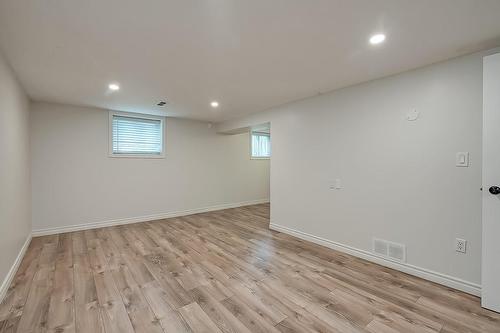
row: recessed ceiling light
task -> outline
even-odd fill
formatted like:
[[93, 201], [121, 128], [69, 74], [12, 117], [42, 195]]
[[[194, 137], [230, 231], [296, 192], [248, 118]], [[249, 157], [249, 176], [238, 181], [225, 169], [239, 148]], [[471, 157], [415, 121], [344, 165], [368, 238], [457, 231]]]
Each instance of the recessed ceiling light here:
[[211, 105], [213, 108], [217, 108], [219, 105], [220, 104], [216, 101], [212, 101], [211, 104]]
[[112, 83], [108, 85], [108, 88], [113, 91], [117, 91], [121, 88], [120, 87], [119, 85], [115, 83]]
[[379, 44], [385, 41], [386, 37], [384, 34], [376, 34], [372, 36], [371, 35], [369, 42], [374, 45]]

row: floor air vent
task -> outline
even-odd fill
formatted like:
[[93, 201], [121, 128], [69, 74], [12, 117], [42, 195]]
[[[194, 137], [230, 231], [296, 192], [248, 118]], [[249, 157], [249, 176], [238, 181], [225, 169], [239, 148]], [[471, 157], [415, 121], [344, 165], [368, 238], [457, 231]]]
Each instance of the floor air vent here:
[[402, 262], [406, 262], [406, 249], [405, 245], [391, 242], [385, 240], [379, 239], [373, 239], [373, 252], [381, 256], [397, 261]]

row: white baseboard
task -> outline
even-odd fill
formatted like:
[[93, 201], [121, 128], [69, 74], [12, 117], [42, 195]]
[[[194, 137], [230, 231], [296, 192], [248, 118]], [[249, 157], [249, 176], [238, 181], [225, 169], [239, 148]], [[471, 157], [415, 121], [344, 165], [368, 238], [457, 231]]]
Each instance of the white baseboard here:
[[33, 230], [32, 237], [57, 234], [76, 231], [92, 229], [112, 226], [129, 224], [156, 220], [177, 217], [213, 211], [239, 207], [264, 203], [268, 203], [270, 199], [261, 199], [257, 200], [254, 200], [242, 202], [218, 205], [194, 209], [150, 215], [127, 218], [123, 218], [104, 221], [80, 224], [60, 227], [56, 227]]
[[7, 294], [8, 289], [11, 283], [15, 276], [20, 264], [21, 263], [26, 251], [28, 248], [32, 238], [32, 237], [31, 233], [27, 238], [20, 251], [9, 271], [7, 275], [2, 283], [0, 287], [0, 303], [2, 302], [4, 298]]
[[380, 257], [370, 252], [354, 248], [350, 246], [326, 239], [297, 230], [276, 224], [270, 223], [270, 229], [294, 236], [298, 238], [318, 244], [329, 248], [355, 256], [380, 265], [384, 266], [418, 277], [477, 296], [481, 296], [481, 285], [467, 281], [451, 276], [426, 269], [405, 263], [401, 263]]

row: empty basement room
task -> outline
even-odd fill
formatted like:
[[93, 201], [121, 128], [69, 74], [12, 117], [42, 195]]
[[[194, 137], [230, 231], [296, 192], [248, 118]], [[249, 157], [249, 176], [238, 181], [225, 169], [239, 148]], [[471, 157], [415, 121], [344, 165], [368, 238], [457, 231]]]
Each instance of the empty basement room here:
[[500, 29], [500, 0], [209, 0], [201, 1], [179, 0], [0, 0], [0, 333], [68, 332], [77, 333], [167, 333], [352, 332], [500, 333]]

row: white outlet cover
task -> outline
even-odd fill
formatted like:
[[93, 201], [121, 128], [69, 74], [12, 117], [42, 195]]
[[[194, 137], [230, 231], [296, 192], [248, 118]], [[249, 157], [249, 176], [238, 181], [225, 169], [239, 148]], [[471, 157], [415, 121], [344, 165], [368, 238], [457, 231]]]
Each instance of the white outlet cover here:
[[455, 247], [456, 252], [465, 253], [466, 253], [467, 249], [467, 240], [457, 238], [456, 240]]

